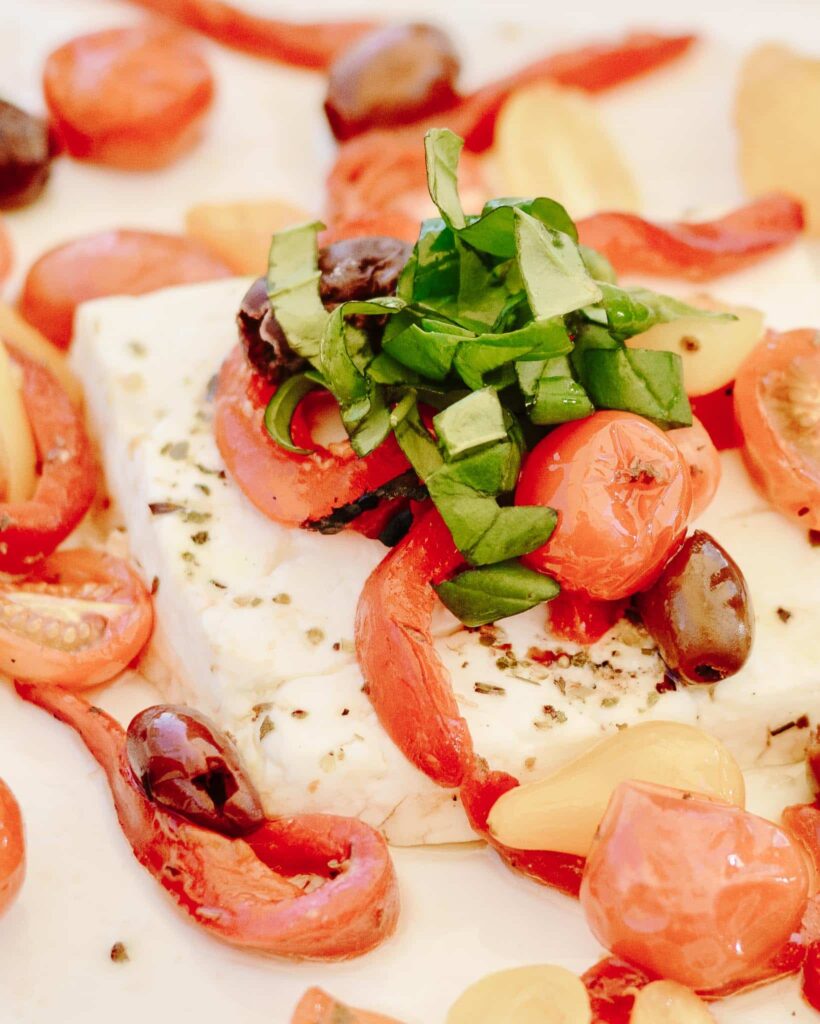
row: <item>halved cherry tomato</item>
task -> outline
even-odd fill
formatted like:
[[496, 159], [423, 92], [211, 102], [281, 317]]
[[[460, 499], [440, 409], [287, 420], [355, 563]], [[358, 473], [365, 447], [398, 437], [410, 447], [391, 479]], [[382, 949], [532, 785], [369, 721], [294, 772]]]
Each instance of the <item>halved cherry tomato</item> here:
[[150, 169], [164, 166], [191, 148], [200, 137], [203, 119], [213, 100], [214, 82], [207, 64], [183, 32], [160, 24], [148, 23], [131, 27], [111, 29], [75, 38], [49, 54], [44, 71], [45, 95], [59, 140], [72, 156], [125, 169]]
[[153, 623], [153, 612], [151, 599], [142, 581], [127, 563], [106, 553], [84, 549], [71, 549], [55, 553], [41, 563], [27, 576], [0, 584], [0, 673], [38, 683], [58, 683], [64, 687], [83, 688], [97, 685], [116, 676], [138, 655], [149, 639]]
[[8, 350], [22, 370], [22, 397], [25, 410], [31, 424], [41, 469], [34, 493], [28, 500], [16, 502], [0, 502], [0, 572], [21, 573], [29, 571], [36, 562], [53, 551], [79, 523], [89, 508], [96, 490], [97, 470], [80, 414], [65, 391], [47, 369], [9, 344]]
[[722, 465], [719, 453], [704, 425], [697, 417], [693, 416], [692, 426], [675, 429], [667, 432], [666, 436], [673, 442], [680, 452], [689, 470], [692, 487], [692, 505], [691, 518], [696, 519], [710, 504], [718, 488], [722, 473]]
[[294, 66], [322, 70], [327, 68], [336, 57], [376, 26], [374, 22], [356, 21], [304, 23], [262, 17], [219, 0], [133, 0], [139, 5], [182, 23], [234, 49]]
[[680, 277], [693, 281], [702, 281], [743, 269], [794, 241], [803, 229], [804, 222], [801, 204], [788, 197], [776, 194], [754, 201], [713, 222], [655, 224], [633, 214], [609, 212], [600, 213], [579, 221], [578, 228], [581, 242], [603, 253], [619, 273]]
[[25, 845], [24, 830], [21, 812], [13, 794], [6, 784], [0, 778], [0, 915], [5, 911], [15, 898], [21, 887], [25, 876]]
[[742, 447], [742, 436], [736, 419], [734, 407], [734, 380], [726, 386], [704, 395], [690, 397], [690, 403], [694, 414], [700, 420], [718, 451]]
[[798, 929], [809, 898], [809, 872], [803, 852], [783, 829], [738, 807], [711, 800], [699, 794], [628, 781], [616, 788], [589, 854], [579, 897], [594, 936], [612, 953], [647, 970], [699, 990], [719, 989], [751, 974], [768, 963]]
[[623, 614], [626, 605], [625, 601], [605, 601], [592, 598], [583, 593], [563, 589], [547, 604], [547, 615], [550, 631], [556, 638], [587, 645], [597, 642], [617, 623]]
[[291, 1024], [399, 1024], [395, 1019], [378, 1014], [352, 1008], [338, 1001], [320, 989], [315, 987], [308, 990], [295, 1008]]
[[[237, 346], [225, 362], [220, 373], [215, 402], [215, 431], [217, 443], [229, 473], [252, 503], [268, 518], [292, 526], [298, 526], [329, 515], [335, 508], [353, 501], [406, 471], [409, 465], [392, 435], [370, 455], [360, 459], [346, 440], [319, 447], [308, 456], [291, 453], [269, 438], [263, 422], [266, 401], [259, 399], [256, 376], [246, 360], [241, 346]], [[301, 422], [297, 408], [293, 435], [298, 445], [310, 444], [309, 432]]]
[[806, 329], [780, 334], [772, 332], [753, 350], [738, 372], [734, 392], [735, 413], [744, 439], [743, 454], [751, 475], [772, 504], [806, 529], [820, 529], [820, 332]]
[[31, 266], [24, 282], [20, 305], [23, 316], [60, 348], [67, 348], [71, 340], [76, 306], [87, 300], [112, 295], [141, 295], [164, 287], [210, 280], [232, 276], [230, 268], [200, 244], [188, 238], [166, 234], [120, 229], [82, 237], [49, 250]]
[[561, 425], [540, 442], [525, 461], [516, 492], [516, 504], [552, 506], [559, 513], [556, 529], [548, 542], [522, 559], [533, 569], [555, 575], [566, 588], [603, 600], [619, 600], [649, 586], [682, 540], [693, 502], [688, 469], [679, 451], [660, 429], [641, 417], [628, 413], [605, 411], [583, 420]]

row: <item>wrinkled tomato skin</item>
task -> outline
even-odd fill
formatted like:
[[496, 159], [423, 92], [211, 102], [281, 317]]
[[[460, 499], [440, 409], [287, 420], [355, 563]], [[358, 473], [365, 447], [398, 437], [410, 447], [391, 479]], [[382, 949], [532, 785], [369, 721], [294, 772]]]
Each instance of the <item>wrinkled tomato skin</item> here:
[[149, 23], [132, 27], [112, 29], [75, 38], [49, 54], [44, 71], [44, 91], [58, 138], [67, 152], [73, 157], [128, 170], [145, 170], [166, 166], [192, 147], [200, 138], [202, 123], [213, 99], [214, 85], [209, 68], [184, 35], [177, 30]]
[[24, 881], [26, 864], [24, 830], [22, 817], [19, 806], [9, 787], [0, 778], [0, 915], [2, 915], [15, 899]]
[[743, 443], [734, 408], [734, 382], [704, 395], [689, 397], [694, 416], [702, 423], [717, 450], [721, 451], [740, 448]]
[[47, 251], [30, 268], [24, 282], [19, 308], [25, 318], [59, 348], [68, 348], [72, 337], [74, 314], [78, 304], [91, 299], [113, 295], [140, 295], [166, 287], [233, 276], [230, 268], [197, 242], [187, 238], [167, 234], [120, 229], [77, 238]]
[[692, 426], [675, 429], [667, 432], [667, 436], [680, 451], [689, 470], [692, 487], [692, 519], [697, 519], [711, 503], [717, 491], [722, 475], [722, 465], [719, 453], [703, 423], [694, 415]]
[[547, 604], [547, 615], [550, 631], [558, 639], [585, 645], [596, 643], [617, 623], [622, 616], [626, 606], [626, 601], [604, 601], [593, 599], [582, 593], [562, 590]]
[[534, 448], [525, 462], [515, 495], [516, 505], [548, 505], [558, 512], [558, 522], [549, 542], [522, 558], [530, 568], [555, 576], [567, 588], [601, 600], [619, 600], [649, 586], [683, 540], [692, 505], [692, 491], [688, 469], [678, 449], [651, 422], [629, 413], [608, 411], [556, 428]]
[[743, 455], [750, 474], [771, 503], [805, 529], [820, 529], [820, 435], [816, 426], [820, 412], [820, 333], [806, 329], [779, 334], [771, 331], [750, 354], [738, 370], [734, 392], [734, 409], [743, 437]]
[[[254, 375], [245, 358], [242, 347], [238, 345], [223, 365], [219, 377], [215, 402], [215, 430], [217, 443], [229, 473], [249, 500], [268, 518], [292, 527], [329, 515], [335, 508], [353, 501], [406, 471], [409, 465], [392, 435], [370, 455], [360, 459], [347, 441], [335, 442], [306, 456], [288, 452], [270, 438], [263, 424], [265, 406], [248, 401], [249, 387], [253, 387]], [[294, 438], [299, 444], [299, 432], [294, 424]]]

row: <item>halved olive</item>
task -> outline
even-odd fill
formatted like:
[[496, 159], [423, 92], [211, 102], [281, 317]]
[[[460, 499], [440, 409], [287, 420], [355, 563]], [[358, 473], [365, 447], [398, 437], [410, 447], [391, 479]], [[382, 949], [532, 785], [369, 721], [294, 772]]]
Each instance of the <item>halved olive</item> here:
[[31, 115], [12, 104], [0, 99], [0, 208], [10, 208], [24, 206], [34, 201], [44, 188], [49, 176], [51, 160], [55, 151], [54, 140], [45, 121]]
[[212, 830], [231, 836], [247, 834], [260, 826], [265, 819], [258, 793], [246, 774], [237, 751], [230, 739], [203, 715], [187, 707], [171, 705], [157, 705], [136, 714], [127, 731], [127, 753], [132, 770], [141, 783], [149, 799], [187, 819]]

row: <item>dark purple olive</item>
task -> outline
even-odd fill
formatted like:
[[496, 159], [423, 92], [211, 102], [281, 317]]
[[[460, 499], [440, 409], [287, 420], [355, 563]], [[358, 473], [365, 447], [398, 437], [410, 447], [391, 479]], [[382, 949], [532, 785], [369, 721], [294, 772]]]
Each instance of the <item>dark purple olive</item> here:
[[199, 825], [230, 836], [244, 835], [259, 827], [265, 819], [259, 796], [245, 772], [236, 749], [228, 737], [204, 716], [185, 706], [157, 705], [137, 714], [127, 729], [127, 753], [132, 770], [153, 802]]
[[[399, 276], [410, 255], [411, 246], [391, 237], [374, 236], [340, 241], [319, 250], [320, 292], [323, 303], [330, 309], [342, 302], [350, 300], [364, 300], [395, 293]], [[265, 278], [259, 278], [251, 286], [242, 301], [237, 320], [240, 338], [249, 361], [256, 371], [272, 383], [301, 370], [306, 362], [290, 348], [283, 331], [270, 309]], [[372, 329], [374, 318], [369, 318], [365, 326]]]
[[661, 654], [668, 667], [686, 680], [695, 683], [712, 683], [733, 675], [743, 667], [750, 653], [753, 635], [753, 615], [750, 595], [741, 570], [721, 545], [705, 532], [695, 531], [666, 565], [660, 577], [650, 589], [636, 596], [636, 604], [646, 627], [657, 643]]
[[53, 141], [47, 125], [43, 120], [34, 117], [10, 103], [0, 100], [0, 208], [11, 208], [23, 206], [32, 202], [40, 195], [49, 177], [50, 163], [54, 153]]
[[432, 25], [420, 23], [388, 26], [374, 30], [342, 54], [330, 68], [325, 110], [332, 132], [341, 141], [374, 127], [386, 128], [408, 123], [444, 110], [453, 105], [458, 98], [455, 86], [459, 71], [459, 60], [451, 41], [442, 30]]

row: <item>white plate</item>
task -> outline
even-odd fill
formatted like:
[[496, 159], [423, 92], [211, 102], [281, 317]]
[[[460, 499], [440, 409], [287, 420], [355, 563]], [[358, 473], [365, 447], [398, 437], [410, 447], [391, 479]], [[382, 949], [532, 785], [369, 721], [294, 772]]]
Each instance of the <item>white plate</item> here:
[[[0, 1024], [85, 1024], [195, 1021], [206, 1024], [256, 1019], [285, 1024], [300, 994], [315, 983], [354, 1004], [389, 1012], [409, 1024], [435, 1024], [461, 988], [485, 972], [526, 962], [555, 962], [581, 972], [601, 955], [575, 903], [513, 875], [482, 847], [395, 851], [404, 910], [397, 936], [376, 953], [347, 965], [284, 964], [231, 950], [191, 927], [133, 858], [115, 820], [103, 776], [71, 733], [0, 686], [0, 774], [16, 791], [25, 812], [29, 852], [29, 874], [20, 899], [0, 922]], [[125, 225], [179, 230], [186, 205], [199, 200], [249, 196], [290, 198], [320, 212], [322, 176], [332, 151], [320, 114], [323, 79], [245, 58], [206, 43], [219, 83], [219, 98], [208, 140], [196, 152], [169, 170], [149, 175], [116, 173], [60, 159], [44, 200], [7, 218], [18, 260], [7, 296], [14, 295], [26, 265], [48, 246], [92, 230]], [[818, 38], [817, 3], [807, 0], [767, 13], [763, 4], [734, 3], [715, 13], [703, 1], [686, 4], [691, 24], [711, 29], [716, 37], [678, 65], [601, 99], [609, 124], [636, 165], [648, 211], [660, 216], [738, 201], [729, 107], [739, 43], [770, 35], [802, 42]], [[458, 28], [468, 82], [476, 83], [536, 53], [637, 25], [686, 24], [679, 13], [661, 16], [657, 3], [597, 3], [554, 24], [549, 5], [523, 1], [504, 5], [450, 4], [446, 19]], [[37, 109], [43, 107], [39, 83], [43, 58], [54, 45], [76, 33], [134, 20], [138, 11], [110, 0], [0, 0], [0, 95]], [[718, 1005], [713, 1012], [723, 1024], [789, 1024], [814, 1020], [790, 981]], [[751, 804], [762, 811], [800, 797], [802, 768], [751, 774]], [[123, 719], [155, 698], [138, 680], [128, 679], [99, 697]], [[441, 14], [442, 3], [393, 3], [394, 15]], [[342, 16], [351, 8], [331, 1], [310, 4], [309, 13]], [[108, 952], [115, 941], [125, 942], [131, 960], [112, 964]], [[356, 7], [381, 13], [385, 5], [374, 1]], [[249, 0], [249, 6], [275, 11], [276, 4]]]

